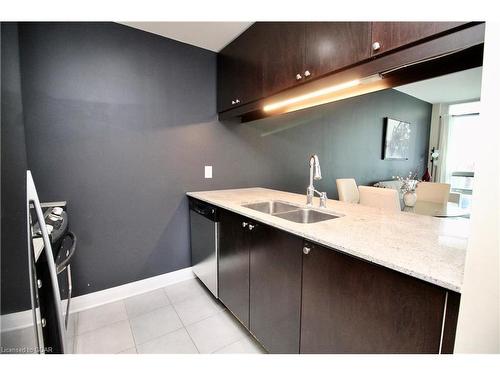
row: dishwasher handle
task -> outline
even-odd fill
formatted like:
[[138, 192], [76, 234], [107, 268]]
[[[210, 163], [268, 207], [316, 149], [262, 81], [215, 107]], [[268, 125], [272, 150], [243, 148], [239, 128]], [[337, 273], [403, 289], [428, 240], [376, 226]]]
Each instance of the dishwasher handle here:
[[216, 222], [218, 221], [218, 212], [216, 207], [204, 202], [193, 199], [190, 199], [189, 204], [190, 209], [200, 215], [201, 215], [210, 220]]
[[193, 210], [194, 211], [203, 216], [207, 216], [216, 212], [215, 211], [214, 209], [201, 209], [197, 207], [194, 207]]

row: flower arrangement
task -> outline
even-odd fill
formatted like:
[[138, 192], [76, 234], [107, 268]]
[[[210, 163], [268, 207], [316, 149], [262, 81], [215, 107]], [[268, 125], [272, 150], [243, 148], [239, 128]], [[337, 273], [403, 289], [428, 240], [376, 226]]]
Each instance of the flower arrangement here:
[[405, 177], [397, 176], [393, 176], [393, 179], [394, 178], [401, 182], [402, 184], [400, 189], [403, 194], [410, 193], [414, 193], [416, 189], [419, 182], [417, 178], [417, 172], [415, 171], [410, 171], [410, 173]]

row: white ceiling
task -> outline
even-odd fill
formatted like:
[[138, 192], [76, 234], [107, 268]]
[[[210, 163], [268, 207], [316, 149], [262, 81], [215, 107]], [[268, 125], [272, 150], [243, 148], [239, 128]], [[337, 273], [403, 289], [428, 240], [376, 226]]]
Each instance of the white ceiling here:
[[254, 22], [119, 22], [122, 24], [179, 41], [210, 50], [218, 53], [222, 48], [228, 44], [250, 26]]
[[481, 85], [482, 67], [479, 67], [434, 78], [400, 86], [395, 89], [430, 103], [447, 103], [465, 101], [480, 98], [481, 92]]

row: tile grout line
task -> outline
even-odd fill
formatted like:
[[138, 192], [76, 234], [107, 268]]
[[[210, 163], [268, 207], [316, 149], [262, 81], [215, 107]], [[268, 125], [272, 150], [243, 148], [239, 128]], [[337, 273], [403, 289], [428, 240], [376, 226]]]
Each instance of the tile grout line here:
[[183, 328], [186, 332], [188, 336], [198, 353], [198, 354], [202, 354], [199, 349], [194, 340], [191, 336], [189, 332], [186, 327], [183, 326]]
[[[128, 319], [121, 319], [123, 320], [116, 321], [98, 328], [93, 329], [89, 331], [87, 331], [79, 335], [75, 334], [74, 339], [74, 345], [73, 343], [74, 349], [74, 353], [72, 354], [93, 354], [91, 353], [78, 353], [77, 350], [78, 347], [77, 344], [79, 337], [84, 336], [88, 334], [93, 333], [98, 330], [109, 327], [109, 326], [127, 321], [129, 324], [129, 326], [133, 340], [135, 345], [135, 340], [132, 329], [130, 325], [130, 320]], [[129, 347], [117, 353], [105, 353], [108, 354], [118, 354], [125, 350], [131, 349], [133, 347]], [[137, 352], [137, 350], [136, 346], [136, 350]], [[96, 354], [98, 353], [93, 353]]]
[[[95, 308], [99, 308], [106, 305], [115, 303], [122, 302], [124, 306], [125, 314], [128, 318], [118, 320], [107, 324], [100, 327], [94, 328], [90, 330], [80, 333], [78, 333], [78, 324], [76, 325], [75, 330], [75, 337], [77, 336], [81, 336], [94, 331], [122, 321], [129, 319], [124, 301], [123, 299], [111, 302], [110, 303], [95, 307]], [[84, 311], [81, 311], [77, 313], [78, 315], [78, 319], [77, 323], [79, 322], [80, 316], [80, 314]], [[87, 309], [89, 310], [84, 310], [86, 311], [90, 311], [93, 309]]]
[[[131, 332], [134, 343], [134, 348], [138, 354], [138, 346], [143, 344], [137, 344], [135, 336], [131, 324], [131, 320], [148, 314], [165, 307], [171, 306], [179, 319], [183, 327], [185, 327], [183, 322], [180, 318], [175, 308], [173, 303], [168, 296], [166, 292], [165, 287], [161, 287], [155, 290], [161, 289], [163, 293], [167, 299], [168, 304], [163, 306], [158, 307], [146, 312], [133, 317], [130, 316], [125, 303], [126, 298], [119, 300], [111, 302], [108, 304], [121, 302], [123, 304], [124, 308], [127, 318], [118, 320], [102, 326], [80, 333], [78, 333], [78, 326], [79, 316], [82, 312], [76, 312], [75, 332], [74, 336], [73, 351], [77, 355], [77, 342], [79, 337], [92, 333], [96, 331], [121, 322], [127, 321]], [[132, 348], [128, 348], [123, 350], [133, 349]], [[188, 301], [188, 298], [184, 299]], [[196, 346], [193, 341], [193, 343], [197, 349]], [[154, 290], [150, 292], [156, 291]]]
[[[134, 344], [134, 349], [135, 347], [136, 354], [138, 354], [138, 344], [137, 344], [133, 329], [131, 323], [130, 318], [128, 319], [129, 327]], [[126, 348], [125, 350], [127, 350]]]
[[[200, 292], [200, 293], [194, 295], [175, 302], [176, 303], [182, 303], [187, 301], [193, 298], [195, 298], [204, 295], [204, 292]], [[167, 296], [167, 297], [173, 306], [174, 302], [172, 300], [171, 301], [168, 295], [168, 292], [164, 290], [164, 292]]]
[[125, 312], [127, 312], [127, 316], [129, 320], [135, 319], [139, 317], [141, 317], [148, 314], [163, 308], [165, 308], [169, 306], [173, 306], [173, 304], [169, 304], [165, 305], [153, 308], [153, 309], [137, 315], [135, 316], [130, 316], [128, 313], [128, 311]]
[[172, 333], [182, 328], [184, 328], [182, 321], [179, 316], [173, 305], [167, 305], [160, 308], [157, 308], [146, 313], [139, 315], [135, 318], [141, 317], [155, 311], [159, 310], [159, 309], [171, 306], [175, 313], [181, 323], [182, 327], [179, 328], [172, 331], [167, 332], [159, 336], [155, 337], [154, 337], [142, 343], [137, 343], [131, 324], [131, 319], [129, 319], [129, 323], [136, 348], [137, 350], [139, 345], [143, 345], [148, 342], [159, 339], [160, 338]]
[[[229, 315], [233, 315], [225, 307], [224, 309], [210, 316], [204, 318], [200, 320], [189, 324], [190, 325], [184, 326], [186, 330], [186, 331], [190, 337], [194, 344], [194, 340], [191, 337], [188, 330], [187, 331], [187, 327], [194, 325], [201, 322], [225, 312], [229, 314]], [[212, 354], [219, 350], [220, 350], [239, 341], [244, 339], [245, 338], [249, 337], [247, 332], [241, 337], [229, 343], [228, 344], [214, 350], [207, 354]], [[202, 354], [201, 351], [200, 354]]]
[[87, 335], [85, 334], [91, 333], [97, 330], [108, 327], [109, 326], [117, 323], [122, 322], [126, 320], [129, 320], [128, 315], [127, 318], [118, 320], [102, 326], [100, 327], [94, 328], [90, 330], [83, 332], [80, 334], [75, 334], [75, 337], [80, 336]]
[[[160, 336], [147, 341], [139, 345], [144, 345], [163, 338], [169, 335], [182, 330], [185, 330], [198, 353], [199, 354], [201, 354], [198, 349], [196, 345], [187, 331], [185, 327], [181, 327], [173, 331], [167, 333]], [[136, 353], [139, 354], [150, 354], [148, 353]], [[172, 353], [170, 354], [174, 354], [176, 353]], [[164, 353], [167, 354], [169, 353]]]
[[[178, 329], [147, 341], [141, 345], [151, 341], [156, 340], [179, 330], [184, 329], [198, 353], [201, 353], [198, 347], [186, 328], [227, 311], [227, 309], [225, 308], [194, 322], [187, 324], [182, 320], [176, 308], [174, 303], [169, 296], [166, 287], [161, 287], [156, 290], [161, 289], [167, 301], [167, 304], [162, 306], [157, 307], [149, 311], [145, 312], [133, 317], [130, 316], [125, 301], [129, 298], [125, 298], [111, 303], [122, 302], [127, 318], [123, 319], [83, 332], [79, 335], [78, 331], [78, 327], [80, 315], [81, 312], [76, 312], [75, 321], [75, 330], [73, 348], [73, 352], [77, 355], [78, 339], [82, 336], [93, 333], [93, 332], [121, 322], [127, 321], [132, 337], [134, 343], [134, 347], [127, 348], [119, 352], [120, 353], [126, 350], [135, 349], [136, 353], [139, 354], [138, 345], [132, 327], [131, 321], [135, 319], [166, 307], [171, 306], [180, 322], [181, 322], [182, 327]], [[196, 298], [205, 295], [201, 292], [194, 295], [176, 302], [177, 304], [186, 302], [192, 298]], [[219, 350], [234, 343], [244, 338], [239, 338], [239, 339], [215, 350]], [[217, 305], [219, 301], [214, 301], [208, 296], [215, 305]], [[154, 290], [142, 294], [154, 292]]]
[[[124, 306], [125, 311], [127, 318], [116, 321], [84, 332], [78, 335], [78, 319], [81, 312], [77, 312], [77, 321], [75, 327], [75, 333], [74, 337], [75, 341], [73, 347], [74, 345], [74, 351], [76, 354], [76, 347], [77, 337], [85, 335], [93, 332], [97, 330], [102, 329], [114, 324], [128, 320], [129, 326], [135, 346], [136, 352], [138, 352], [138, 345], [136, 341], [135, 336], [131, 324], [131, 320], [133, 319], [147, 314], [166, 307], [170, 306], [174, 307], [167, 295], [166, 296], [167, 300], [169, 304], [155, 308], [149, 311], [138, 315], [133, 317], [130, 316], [126, 306], [125, 301], [127, 298], [115, 301], [110, 303], [122, 302]], [[133, 349], [132, 348], [128, 348], [123, 350]], [[157, 289], [164, 289], [164, 287], [160, 287], [162, 288]], [[146, 292], [145, 295], [150, 292]]]
[[215, 313], [209, 316], [207, 316], [201, 319], [194, 322], [190, 323], [187, 325], [185, 325], [186, 328], [198, 323], [199, 323], [213, 317], [222, 313], [228, 310], [225, 309], [224, 310], [218, 311]]
[[[188, 298], [186, 298], [182, 300], [175, 303], [171, 301], [169, 297], [168, 296], [167, 291], [163, 288], [165, 293], [175, 311], [184, 327], [187, 327], [202, 321], [211, 317], [217, 315], [217, 314], [227, 310], [225, 307], [221, 310], [211, 315], [205, 317], [201, 319], [186, 325], [181, 318], [175, 307], [176, 303], [178, 304], [183, 303], [187, 301], [191, 298], [196, 298], [200, 296], [205, 295], [203, 293], [197, 294]], [[216, 304], [217, 304], [217, 301], [211, 301]], [[210, 294], [208, 297], [211, 298]]]
[[[182, 325], [182, 327], [186, 332], [188, 336], [193, 344], [199, 355], [200, 354], [201, 354], [199, 349], [191, 336], [184, 323], [180, 317], [173, 303], [172, 302], [172, 306], [176, 314]], [[167, 293], [165, 289], [165, 294]], [[168, 294], [167, 297], [168, 299]]]
[[217, 349], [216, 349], [209, 353], [211, 354], [214, 354], [219, 351], [227, 347], [236, 343], [245, 339], [247, 337], [245, 336], [246, 337], [241, 337], [237, 339], [237, 340], [227, 344]]

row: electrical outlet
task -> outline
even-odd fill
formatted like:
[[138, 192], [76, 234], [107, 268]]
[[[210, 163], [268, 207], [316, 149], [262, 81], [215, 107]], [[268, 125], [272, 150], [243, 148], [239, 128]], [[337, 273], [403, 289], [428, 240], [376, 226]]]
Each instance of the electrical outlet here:
[[204, 177], [207, 179], [211, 179], [212, 177], [212, 166], [205, 166], [204, 169]]

